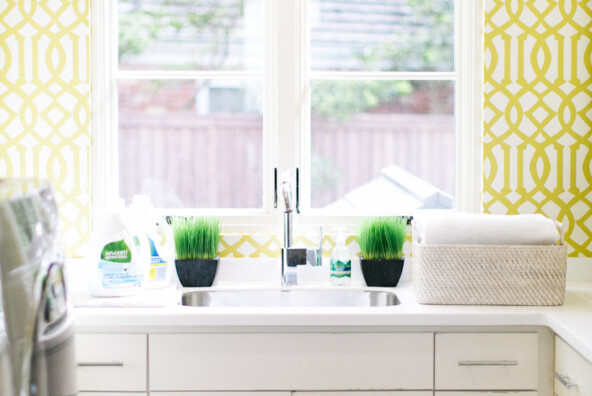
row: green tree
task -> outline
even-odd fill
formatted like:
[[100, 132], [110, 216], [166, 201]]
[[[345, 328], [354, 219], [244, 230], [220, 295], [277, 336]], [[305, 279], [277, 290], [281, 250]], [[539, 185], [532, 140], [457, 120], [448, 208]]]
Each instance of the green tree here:
[[[454, 69], [454, 0], [408, 0], [409, 11], [405, 25], [386, 42], [368, 47], [356, 55], [361, 64], [363, 71], [448, 71]], [[371, 111], [381, 105], [396, 101], [415, 92], [428, 89], [419, 81], [401, 81], [394, 83], [385, 83], [381, 81], [363, 81], [347, 82], [319, 81], [314, 86], [314, 95], [312, 99], [312, 109], [313, 113], [329, 119], [345, 121], [354, 113]], [[433, 107], [437, 107], [437, 101], [450, 91], [450, 84], [446, 82], [431, 82], [430, 87]]]
[[235, 0], [228, 2], [209, 2], [190, 0], [119, 0], [119, 36], [118, 57], [120, 62], [131, 60], [136, 55], [144, 53], [152, 43], [159, 40], [166, 41], [172, 45], [176, 42], [183, 42], [186, 37], [207, 37], [208, 44], [198, 58], [192, 60], [189, 65], [178, 65], [185, 68], [190, 67], [205, 69], [216, 69], [221, 67], [228, 57], [231, 36], [237, 27], [239, 21], [244, 15], [244, 0]]

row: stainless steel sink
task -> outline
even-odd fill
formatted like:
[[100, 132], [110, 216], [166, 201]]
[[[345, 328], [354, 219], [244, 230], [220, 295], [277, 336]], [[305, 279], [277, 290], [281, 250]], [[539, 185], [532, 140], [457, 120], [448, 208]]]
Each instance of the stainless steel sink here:
[[394, 292], [371, 290], [214, 290], [209, 291], [192, 291], [183, 293], [181, 304], [185, 306], [204, 307], [383, 307], [397, 305], [401, 303]]

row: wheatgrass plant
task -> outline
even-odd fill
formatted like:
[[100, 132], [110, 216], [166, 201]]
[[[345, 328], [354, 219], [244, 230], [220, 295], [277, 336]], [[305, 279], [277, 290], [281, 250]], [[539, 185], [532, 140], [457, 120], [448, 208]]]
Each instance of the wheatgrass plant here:
[[219, 223], [219, 219], [210, 217], [174, 217], [172, 223], [177, 259], [183, 260], [186, 259], [215, 259], [218, 254], [218, 245], [220, 237], [221, 228]]
[[360, 229], [359, 243], [362, 253], [364, 259], [400, 259], [402, 256], [402, 250], [407, 231], [407, 222], [406, 218], [400, 217], [378, 217], [367, 219], [362, 221]]

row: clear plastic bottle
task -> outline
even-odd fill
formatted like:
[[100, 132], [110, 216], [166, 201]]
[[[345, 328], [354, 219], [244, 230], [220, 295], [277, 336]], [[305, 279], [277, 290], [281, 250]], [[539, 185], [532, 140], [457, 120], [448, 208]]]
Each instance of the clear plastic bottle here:
[[330, 276], [331, 284], [336, 285], [349, 285], [351, 280], [351, 256], [345, 244], [345, 238], [343, 234], [343, 229], [339, 229], [339, 234], [337, 238], [335, 248], [332, 250], [330, 258]]
[[150, 258], [147, 264], [147, 278], [145, 282], [145, 287], [150, 289], [167, 287], [172, 284], [173, 274], [176, 270], [174, 260], [175, 256], [173, 231], [164, 218], [155, 215], [148, 195], [133, 195], [130, 206], [131, 214], [138, 227], [139, 230], [143, 231], [138, 237], [145, 240], [150, 249]]
[[125, 296], [138, 294], [142, 289], [146, 274], [145, 263], [148, 258], [148, 246], [136, 237], [136, 232], [133, 225], [126, 216], [124, 199], [120, 199], [108, 207], [100, 225], [92, 235], [87, 257], [87, 261], [90, 267], [89, 274], [89, 288], [91, 295], [101, 297]]

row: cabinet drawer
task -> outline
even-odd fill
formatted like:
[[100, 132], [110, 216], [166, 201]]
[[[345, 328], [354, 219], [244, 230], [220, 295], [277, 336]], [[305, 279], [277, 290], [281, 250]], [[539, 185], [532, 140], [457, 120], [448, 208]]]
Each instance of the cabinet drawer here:
[[436, 390], [536, 390], [538, 386], [538, 335], [534, 333], [443, 333], [436, 335], [435, 371], [436, 375], [435, 384]]
[[76, 334], [76, 341], [78, 367], [77, 372], [79, 387], [80, 391], [147, 391], [147, 336], [142, 334]]
[[322, 390], [387, 389], [433, 389], [433, 333], [267, 333], [263, 334], [242, 333], [238, 334], [161, 334], [149, 335], [149, 371], [152, 391], [229, 390]]
[[216, 391], [214, 392], [151, 392], [149, 396], [291, 396], [291, 392], [287, 391], [283, 392], [260, 392], [262, 391], [254, 392], [222, 392]]
[[445, 392], [435, 392], [434, 396], [537, 396], [538, 394], [537, 392], [523, 391], [476, 391], [470, 392], [472, 391], [452, 392], [447, 391]]
[[346, 391], [340, 392], [292, 392], [292, 396], [433, 396], [432, 391], [352, 391], [350, 392]]
[[[592, 395], [592, 364], [585, 359], [559, 337], [555, 338], [555, 370], [556, 376], [554, 387], [556, 396], [579, 396]], [[564, 384], [557, 377], [562, 375]]]
[[148, 396], [148, 394], [146, 393], [136, 393], [138, 392], [131, 393], [119, 392], [115, 393], [111, 392], [81, 392], [77, 394], [79, 395], [77, 396]]

